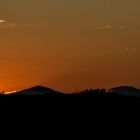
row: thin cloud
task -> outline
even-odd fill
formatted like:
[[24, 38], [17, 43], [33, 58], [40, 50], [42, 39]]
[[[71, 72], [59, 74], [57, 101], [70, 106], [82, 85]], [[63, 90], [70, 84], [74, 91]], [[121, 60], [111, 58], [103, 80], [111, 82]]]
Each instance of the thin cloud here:
[[25, 27], [29, 28], [29, 27], [33, 28], [37, 28], [43, 26], [41, 24], [37, 24], [23, 23], [24, 24], [20, 23], [11, 23], [5, 20], [0, 20], [0, 29], [14, 28], [21, 28]]
[[25, 27], [29, 27], [36, 28], [41, 26], [37, 24], [18, 24], [10, 23], [8, 24], [0, 25], [0, 29], [12, 28]]
[[121, 29], [122, 29], [126, 28], [123, 26], [118, 27]]
[[136, 48], [125, 48], [125, 52], [129, 52], [130, 53], [138, 51], [136, 49]]
[[108, 30], [114, 28], [110, 25], [105, 25], [97, 24], [96, 27], [97, 30]]
[[108, 25], [104, 27], [107, 29], [112, 29], [112, 26]]
[[96, 30], [105, 30], [118, 29], [119, 28], [121, 30], [125, 29], [125, 26], [121, 25], [116, 27], [114, 26], [108, 25], [96, 24], [95, 26]]

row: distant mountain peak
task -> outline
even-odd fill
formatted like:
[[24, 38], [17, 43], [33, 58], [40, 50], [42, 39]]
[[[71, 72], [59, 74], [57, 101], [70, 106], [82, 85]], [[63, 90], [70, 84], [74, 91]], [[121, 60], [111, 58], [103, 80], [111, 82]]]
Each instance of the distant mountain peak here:
[[33, 87], [32, 87], [27, 90], [31, 90], [40, 91], [44, 91], [48, 90], [53, 91], [52, 89], [42, 86], [38, 85]]
[[120, 87], [115, 87], [110, 89], [109, 91], [121, 94], [133, 96], [140, 96], [140, 89], [136, 88], [132, 86], [118, 86]]
[[140, 90], [132, 86], [118, 86], [120, 87], [115, 87], [109, 90], [123, 90], [121, 89], [126, 90]]
[[38, 85], [39, 86], [36, 86], [26, 89], [19, 91], [13, 94], [20, 95], [53, 95], [56, 94], [54, 95], [62, 94], [64, 94], [58, 91], [53, 90], [53, 89]]

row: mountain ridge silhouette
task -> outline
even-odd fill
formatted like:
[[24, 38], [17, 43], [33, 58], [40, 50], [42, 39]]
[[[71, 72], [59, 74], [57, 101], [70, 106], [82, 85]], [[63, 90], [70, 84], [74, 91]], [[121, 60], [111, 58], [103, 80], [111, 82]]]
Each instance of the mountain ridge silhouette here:
[[[50, 113], [58, 114], [62, 113], [79, 113], [77, 112], [84, 113], [105, 112], [122, 112], [126, 111], [131, 112], [137, 111], [136, 112], [140, 110], [140, 96], [135, 96], [136, 94], [132, 94], [117, 93], [113, 91], [108, 91], [104, 89], [91, 89], [79, 92], [80, 93], [75, 93], [67, 94], [42, 86], [35, 86], [30, 88], [22, 90], [12, 94], [7, 95], [1, 94], [0, 99], [0, 112], [8, 111], [17, 112], [21, 112], [19, 111], [26, 112], [41, 112], [49, 114]], [[127, 91], [126, 89], [131, 89], [131, 91], [137, 91], [136, 88], [123, 86], [122, 87], [118, 87], [114, 89], [119, 89]]]
[[64, 94], [64, 93], [57, 91], [54, 90], [50, 88], [44, 86], [38, 85], [36, 86], [35, 86], [25, 89], [18, 91], [13, 93], [13, 95], [44, 95], [59, 94]]
[[[51, 95], [66, 95], [66, 93], [54, 90], [54, 89], [39, 85], [36, 85], [38, 86], [34, 86], [26, 89], [24, 89], [10, 94], [15, 95], [32, 95], [30, 96], [35, 95], [48, 95], [46, 96]], [[110, 92], [116, 94], [120, 94], [128, 96], [139, 96], [140, 98], [140, 89], [136, 88], [132, 86], [117, 86], [119, 87], [114, 87], [108, 90], [103, 89], [105, 90], [104, 93]], [[90, 90], [97, 91], [102, 92], [102, 89], [92, 89]], [[82, 91], [78, 93], [81, 94], [86, 91], [87, 91], [86, 89], [85, 91], [82, 92]], [[69, 93], [69, 95], [74, 94], [76, 93]]]
[[123, 94], [129, 96], [139, 96], [140, 98], [140, 89], [136, 88], [132, 86], [118, 86], [120, 87], [115, 87], [110, 89], [109, 91], [111, 92], [111, 91], [116, 93]]

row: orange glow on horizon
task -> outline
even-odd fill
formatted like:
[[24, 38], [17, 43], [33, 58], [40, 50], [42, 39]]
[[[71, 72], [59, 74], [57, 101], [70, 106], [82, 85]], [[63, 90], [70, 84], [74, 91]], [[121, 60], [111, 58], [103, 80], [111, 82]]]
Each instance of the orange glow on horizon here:
[[5, 95], [16, 93], [18, 91], [12, 91], [10, 92], [6, 92], [3, 94], [7, 94]]
[[0, 3], [0, 51], [0, 90], [9, 93], [8, 91], [13, 91], [38, 85], [42, 85], [59, 91], [68, 92], [78, 91], [89, 88], [111, 88], [115, 86], [126, 85], [131, 85], [136, 87], [140, 87], [140, 78], [139, 74], [140, 70], [140, 41], [139, 37], [140, 33], [140, 7], [139, 9], [140, 1], [135, 0], [132, 2], [125, 0], [110, 1], [106, 2], [103, 0], [92, 0], [83, 1], [79, 0], [71, 1], [58, 0], [36, 1], [32, 0], [28, 1], [20, 1], [16, 0], [7, 2], [2, 0]]

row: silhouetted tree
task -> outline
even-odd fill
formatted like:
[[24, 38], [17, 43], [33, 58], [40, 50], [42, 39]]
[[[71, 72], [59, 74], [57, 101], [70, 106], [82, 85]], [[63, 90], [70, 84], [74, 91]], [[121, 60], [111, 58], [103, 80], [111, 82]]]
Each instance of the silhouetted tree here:
[[100, 89], [100, 93], [106, 93], [106, 89]]
[[100, 93], [100, 89], [94, 89], [93, 93], [94, 92], [97, 93]]

